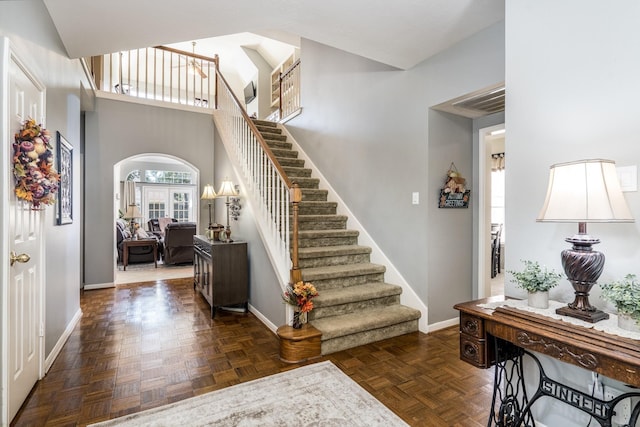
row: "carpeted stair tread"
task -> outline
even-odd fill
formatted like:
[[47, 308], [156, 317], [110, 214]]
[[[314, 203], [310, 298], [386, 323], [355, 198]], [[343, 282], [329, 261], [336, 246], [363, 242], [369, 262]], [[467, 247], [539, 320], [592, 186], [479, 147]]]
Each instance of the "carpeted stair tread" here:
[[277, 133], [263, 132], [261, 132], [261, 134], [265, 140], [266, 141], [286, 141], [287, 137], [286, 135], [282, 135]]
[[308, 239], [327, 237], [357, 237], [360, 233], [356, 230], [305, 230], [303, 231], [299, 231], [299, 239], [309, 238]]
[[305, 161], [304, 159], [284, 158], [279, 158], [281, 159], [277, 159], [281, 166], [283, 166], [300, 167], [300, 168], [304, 167]]
[[312, 214], [310, 215], [299, 215], [298, 217], [300, 222], [307, 222], [320, 221], [318, 222], [331, 221], [340, 222], [348, 220], [348, 217], [345, 215], [331, 214], [327, 215], [319, 214]]
[[358, 301], [363, 301], [401, 294], [403, 289], [399, 286], [390, 284], [383, 282], [371, 282], [363, 284], [347, 287], [330, 289], [324, 290], [313, 300], [315, 308], [319, 308], [337, 305], [352, 303]]
[[287, 142], [283, 141], [265, 140], [265, 141], [269, 147], [273, 150], [274, 149], [291, 150], [292, 148], [292, 143]]
[[382, 308], [376, 308], [343, 315], [323, 318], [314, 320], [309, 322], [315, 327], [322, 332], [322, 342], [341, 337], [356, 334], [366, 331], [384, 328], [389, 326], [417, 320], [421, 315], [420, 311], [403, 305], [393, 305]]
[[282, 133], [282, 129], [276, 127], [270, 126], [265, 126], [261, 124], [256, 123], [257, 130], [263, 133], [283, 134]]
[[[297, 183], [301, 188], [312, 188], [317, 189], [319, 184], [319, 178], [303, 177], [296, 177], [291, 179], [292, 181]], [[277, 158], [281, 165], [283, 161], [288, 164], [288, 160], [297, 160], [299, 159], [285, 158]]]
[[271, 148], [272, 153], [273, 153], [276, 158], [296, 158], [296, 160], [298, 156], [298, 152], [296, 151], [291, 150], [287, 149]]
[[251, 120], [255, 123], [254, 124], [265, 127], [273, 128], [277, 128], [278, 124], [274, 122], [265, 120], [257, 119], [253, 119]]
[[[300, 168], [287, 166], [283, 166], [283, 169], [289, 178], [300, 177], [310, 177], [312, 172], [311, 169], [307, 168]], [[328, 190], [323, 190], [326, 191]]]
[[329, 246], [319, 247], [299, 248], [299, 259], [322, 257], [326, 257], [339, 255], [360, 254], [370, 254], [372, 251], [370, 247], [355, 245], [343, 245], [339, 246]]
[[386, 271], [386, 267], [382, 265], [370, 263], [359, 263], [357, 264], [353, 264], [305, 268], [302, 271], [302, 276], [304, 281], [312, 282], [315, 280], [323, 280], [337, 278], [342, 278], [374, 274], [381, 274]]

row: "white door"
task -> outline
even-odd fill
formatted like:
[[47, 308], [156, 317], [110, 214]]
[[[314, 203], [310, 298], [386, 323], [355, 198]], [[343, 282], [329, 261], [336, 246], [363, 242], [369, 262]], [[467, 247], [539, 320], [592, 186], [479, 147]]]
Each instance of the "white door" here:
[[[12, 419], [43, 372], [43, 350], [42, 346], [43, 314], [43, 243], [42, 239], [45, 211], [31, 210], [28, 204], [18, 200], [13, 192], [14, 184], [13, 177], [9, 171], [8, 187], [4, 191], [9, 202], [8, 211], [8, 227], [6, 237], [10, 254], [26, 254], [30, 259], [22, 258], [11, 266], [9, 260], [5, 261], [8, 268], [7, 292], [3, 294], [3, 304], [2, 311], [8, 313], [3, 332], [6, 338], [3, 342], [7, 355], [6, 362], [8, 366], [2, 366], [6, 373], [6, 394], [3, 398], [3, 418]], [[9, 109], [8, 114], [9, 138], [3, 138], [5, 153], [11, 153], [13, 137], [25, 119], [32, 118], [44, 125], [44, 87], [24, 67], [12, 54], [8, 63], [9, 81]]]

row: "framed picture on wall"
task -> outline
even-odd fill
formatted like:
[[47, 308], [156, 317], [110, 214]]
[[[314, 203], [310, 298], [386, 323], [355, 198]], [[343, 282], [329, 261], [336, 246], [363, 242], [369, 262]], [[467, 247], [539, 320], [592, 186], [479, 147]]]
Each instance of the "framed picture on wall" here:
[[72, 213], [72, 185], [73, 147], [57, 130], [57, 167], [60, 178], [58, 196], [57, 225], [69, 224], [73, 222]]

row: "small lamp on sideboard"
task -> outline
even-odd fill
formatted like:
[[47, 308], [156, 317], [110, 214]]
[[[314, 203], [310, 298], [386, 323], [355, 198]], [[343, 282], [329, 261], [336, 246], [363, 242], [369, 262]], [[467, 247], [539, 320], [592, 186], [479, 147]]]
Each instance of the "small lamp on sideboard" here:
[[230, 209], [230, 197], [236, 196], [238, 195], [232, 182], [226, 177], [224, 181], [223, 181], [217, 194], [219, 196], [226, 196], [227, 219], [225, 233], [226, 237], [224, 241], [228, 243], [233, 241], [230, 237], [231, 233], [229, 221]]
[[591, 248], [601, 241], [587, 234], [587, 222], [634, 222], [619, 184], [614, 161], [609, 160], [590, 159], [552, 165], [550, 169], [548, 189], [545, 201], [536, 221], [541, 222], [578, 222], [578, 233], [564, 240], [572, 244], [572, 248], [563, 250], [561, 256], [563, 268], [575, 291], [575, 300], [566, 306], [556, 310], [557, 314], [573, 317], [592, 323], [609, 318], [608, 314], [591, 306], [588, 299], [590, 291], [603, 271], [605, 255]]
[[203, 192], [201, 196], [201, 200], [206, 200], [208, 203], [208, 207], [209, 221], [208, 228], [206, 232], [206, 236], [209, 240], [213, 240], [215, 236], [214, 235], [214, 227], [212, 221], [212, 207], [213, 201], [217, 196], [212, 185], [207, 183], [204, 188]]

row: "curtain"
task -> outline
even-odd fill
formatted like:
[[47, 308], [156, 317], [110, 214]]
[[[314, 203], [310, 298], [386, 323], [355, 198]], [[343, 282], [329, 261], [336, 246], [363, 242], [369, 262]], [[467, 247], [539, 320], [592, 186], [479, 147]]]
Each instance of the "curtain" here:
[[124, 205], [124, 211], [126, 211], [127, 207], [132, 204], [136, 204], [135, 195], [135, 182], [133, 181], [125, 181], [124, 184], [124, 199], [123, 197]]
[[505, 153], [494, 153], [496, 154], [492, 154], [492, 163], [491, 170], [494, 171], [503, 171], [505, 168]]

